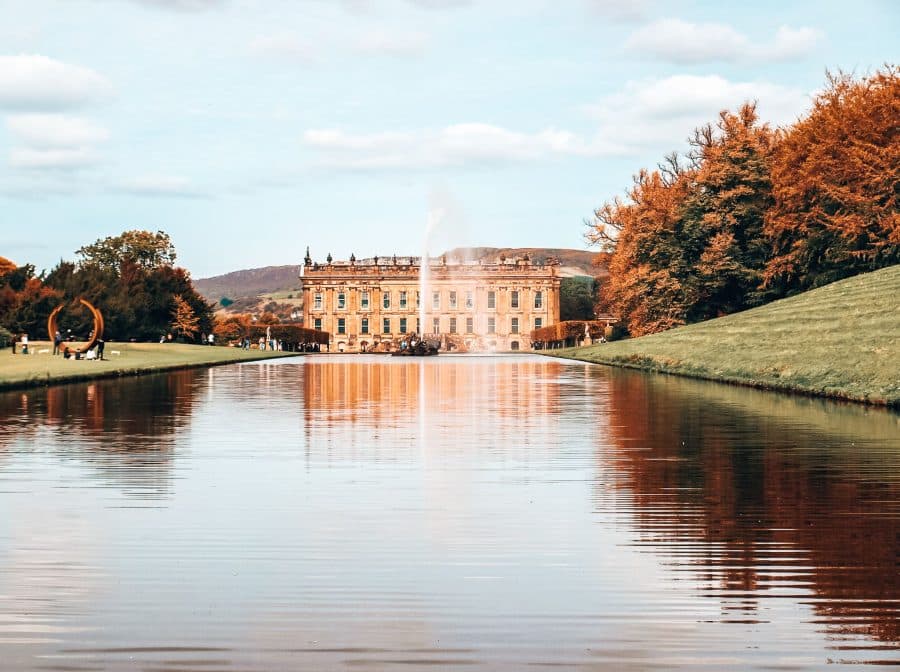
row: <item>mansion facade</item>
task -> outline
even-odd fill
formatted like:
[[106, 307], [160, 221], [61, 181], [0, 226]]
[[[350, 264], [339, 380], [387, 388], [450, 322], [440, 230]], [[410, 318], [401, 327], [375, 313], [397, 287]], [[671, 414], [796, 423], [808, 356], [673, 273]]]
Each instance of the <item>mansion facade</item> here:
[[441, 350], [463, 352], [516, 351], [531, 349], [530, 331], [559, 322], [559, 263], [551, 258], [542, 264], [533, 263], [528, 257], [471, 262], [443, 257], [428, 259], [426, 283], [420, 283], [421, 257], [376, 257], [358, 260], [352, 254], [349, 261], [332, 261], [330, 254], [326, 263], [314, 263], [307, 252], [300, 275], [304, 326], [330, 333], [329, 350], [333, 352], [381, 352], [397, 350], [413, 333], [430, 340], [441, 340]]

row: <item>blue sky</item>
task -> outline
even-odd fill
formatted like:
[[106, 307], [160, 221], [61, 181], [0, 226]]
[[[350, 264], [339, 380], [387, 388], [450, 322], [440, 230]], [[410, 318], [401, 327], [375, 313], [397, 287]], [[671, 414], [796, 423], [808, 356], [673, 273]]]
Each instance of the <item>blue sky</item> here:
[[315, 258], [420, 253], [429, 209], [445, 213], [429, 246], [434, 253], [452, 244], [584, 248], [582, 221], [602, 202], [625, 191], [638, 168], [653, 165], [668, 151], [684, 148], [689, 130], [747, 99], [757, 99], [763, 119], [784, 125], [803, 113], [829, 68], [863, 73], [898, 59], [900, 3], [891, 1], [742, 3], [575, 0], [0, 0], [0, 255], [47, 269], [87, 242], [131, 228], [163, 229], [173, 237], [181, 263], [197, 277], [257, 266], [300, 263], [308, 244]]

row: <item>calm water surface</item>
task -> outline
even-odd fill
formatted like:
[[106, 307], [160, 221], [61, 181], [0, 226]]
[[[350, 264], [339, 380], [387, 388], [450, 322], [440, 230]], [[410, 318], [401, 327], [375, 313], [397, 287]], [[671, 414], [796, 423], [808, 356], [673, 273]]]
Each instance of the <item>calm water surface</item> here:
[[173, 670], [652, 669], [819, 669], [826, 665], [900, 664], [900, 416], [884, 411], [532, 357], [441, 357], [418, 361], [360, 356], [311, 357], [0, 395], [0, 668], [12, 670]]

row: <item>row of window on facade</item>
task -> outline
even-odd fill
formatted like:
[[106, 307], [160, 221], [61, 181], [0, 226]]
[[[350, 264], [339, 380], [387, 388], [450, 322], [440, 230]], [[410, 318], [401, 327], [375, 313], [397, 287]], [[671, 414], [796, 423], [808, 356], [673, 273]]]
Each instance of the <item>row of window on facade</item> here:
[[[509, 293], [509, 309], [520, 309], [520, 292], [512, 289]], [[475, 304], [474, 291], [464, 291], [464, 309], [469, 310], [475, 310]], [[337, 296], [336, 310], [347, 310], [347, 291], [338, 291]], [[448, 306], [450, 310], [458, 309], [459, 292], [452, 290], [448, 292]], [[363, 289], [360, 293], [360, 310], [366, 310], [370, 308], [370, 292]], [[490, 289], [487, 293], [487, 309], [497, 309], [497, 292]], [[533, 309], [543, 309], [543, 291], [535, 291], [533, 297]], [[322, 291], [314, 293], [313, 310], [322, 310], [324, 300]], [[432, 291], [432, 310], [441, 310], [441, 291]], [[390, 292], [382, 292], [381, 303], [383, 309], [390, 309], [392, 304], [392, 296]], [[401, 290], [399, 294], [399, 309], [408, 309], [408, 291]], [[420, 307], [420, 293], [415, 291], [416, 309]]]
[[[509, 322], [509, 334], [520, 334], [520, 321], [518, 317], [510, 317]], [[460, 333], [458, 329], [459, 324], [456, 317], [446, 318], [448, 327], [447, 333], [453, 334]], [[347, 318], [336, 318], [336, 334], [347, 334]], [[363, 335], [373, 333], [370, 329], [370, 318], [360, 318], [360, 326], [359, 333]], [[409, 333], [410, 319], [402, 317], [398, 319], [399, 334]], [[393, 325], [391, 318], [382, 318], [382, 334], [391, 334]], [[468, 316], [465, 320], [465, 334], [475, 334], [474, 318]], [[441, 329], [441, 318], [435, 317], [432, 321], [432, 329], [430, 333], [437, 334], [444, 333]], [[486, 333], [491, 334], [496, 333], [496, 317], [488, 317]], [[322, 318], [314, 318], [313, 325], [316, 330], [322, 330]], [[543, 325], [542, 318], [534, 318], [534, 329], [540, 329]], [[419, 318], [416, 318], [416, 328], [414, 333], [421, 333], [421, 326]]]

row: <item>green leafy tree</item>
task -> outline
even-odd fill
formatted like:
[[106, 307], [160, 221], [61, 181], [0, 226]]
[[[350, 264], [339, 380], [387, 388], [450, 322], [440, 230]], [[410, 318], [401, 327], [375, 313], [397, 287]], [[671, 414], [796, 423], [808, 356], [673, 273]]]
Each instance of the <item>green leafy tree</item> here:
[[[194, 288], [188, 272], [169, 263], [143, 264], [128, 256], [121, 256], [116, 263], [78, 263], [62, 262], [47, 275], [46, 284], [61, 291], [68, 301], [84, 296], [104, 313], [107, 337], [116, 340], [156, 340], [170, 329], [173, 294], [177, 295], [189, 304], [198, 320], [199, 329], [207, 334], [212, 330], [214, 318], [213, 309]], [[64, 326], [78, 333], [85, 328], [78, 320], [84, 321], [77, 310], [66, 310], [61, 316]], [[174, 259], [174, 252], [164, 254], [165, 260]], [[163, 233], [161, 240], [169, 240]]]
[[120, 235], [99, 239], [94, 243], [81, 248], [76, 252], [81, 258], [81, 266], [97, 266], [107, 269], [118, 269], [124, 264], [129, 263], [146, 270], [150, 270], [163, 266], [173, 266], [176, 258], [175, 249], [168, 234], [161, 231], [155, 233], [139, 230], [125, 231]]
[[595, 283], [594, 279], [588, 276], [579, 276], [570, 278], [562, 278], [560, 285], [560, 319], [564, 321], [571, 320], [591, 320], [594, 316], [594, 297]]

